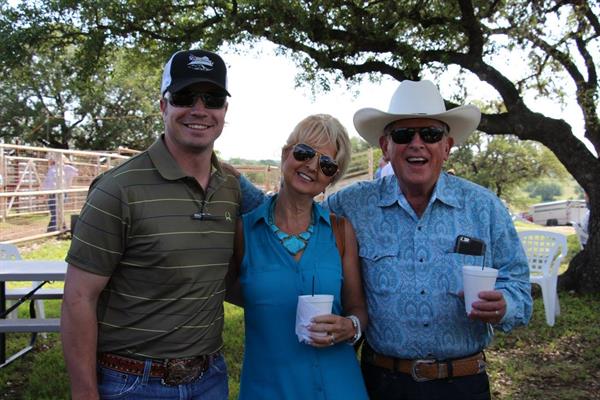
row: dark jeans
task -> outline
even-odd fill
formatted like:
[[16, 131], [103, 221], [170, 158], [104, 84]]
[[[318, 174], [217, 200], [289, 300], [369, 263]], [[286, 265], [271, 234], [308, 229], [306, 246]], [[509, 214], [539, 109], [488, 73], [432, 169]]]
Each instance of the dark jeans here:
[[370, 400], [490, 400], [489, 380], [486, 373], [456, 378], [442, 379], [419, 382], [414, 381], [410, 374], [398, 373], [363, 362], [361, 367]]
[[57, 230], [56, 205], [56, 195], [54, 194], [50, 194], [47, 201], [48, 207], [50, 214], [50, 220], [47, 228], [47, 232], [55, 231]]
[[[50, 194], [47, 201], [48, 207], [50, 214], [50, 220], [47, 228], [47, 232], [52, 232], [58, 229], [57, 223], [57, 219], [56, 208], [57, 198], [55, 194]], [[66, 225], [63, 220], [62, 230], [66, 230]], [[63, 201], [66, 202], [67, 196], [65, 193]]]

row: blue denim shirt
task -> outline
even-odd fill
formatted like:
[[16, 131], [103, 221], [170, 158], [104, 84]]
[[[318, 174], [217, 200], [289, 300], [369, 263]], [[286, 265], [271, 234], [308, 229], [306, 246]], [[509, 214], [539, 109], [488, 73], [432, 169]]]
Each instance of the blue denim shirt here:
[[[355, 228], [358, 244], [369, 317], [369, 325], [366, 331], [367, 340], [374, 350], [385, 355], [411, 359], [428, 358], [444, 359], [461, 357], [483, 350], [491, 341], [493, 333], [491, 325], [468, 319], [465, 311], [464, 299], [458, 295], [462, 288], [462, 265], [482, 265], [498, 269], [496, 289], [502, 291], [507, 304], [506, 314], [497, 328], [507, 332], [518, 325], [526, 325], [531, 317], [532, 305], [527, 260], [510, 216], [501, 201], [490, 191], [469, 181], [442, 173], [437, 183], [429, 203], [421, 217], [417, 216], [400, 190], [397, 178], [393, 175], [377, 180], [360, 182], [329, 196], [323, 205], [335, 213], [347, 217]], [[466, 256], [454, 253], [454, 244], [458, 234], [483, 239], [486, 244], [485, 257]], [[242, 180], [242, 210], [262, 202], [262, 193]]]

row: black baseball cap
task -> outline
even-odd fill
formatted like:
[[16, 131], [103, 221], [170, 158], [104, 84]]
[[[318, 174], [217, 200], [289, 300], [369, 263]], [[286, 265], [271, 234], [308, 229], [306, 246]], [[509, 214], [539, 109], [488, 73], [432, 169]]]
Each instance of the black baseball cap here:
[[203, 50], [190, 50], [186, 51], [179, 51], [173, 54], [165, 66], [162, 79], [161, 90], [161, 96], [167, 91], [172, 93], [176, 92], [192, 84], [202, 82], [210, 82], [224, 90], [227, 95], [231, 96], [227, 89], [227, 70], [224, 62], [220, 56], [215, 53]]

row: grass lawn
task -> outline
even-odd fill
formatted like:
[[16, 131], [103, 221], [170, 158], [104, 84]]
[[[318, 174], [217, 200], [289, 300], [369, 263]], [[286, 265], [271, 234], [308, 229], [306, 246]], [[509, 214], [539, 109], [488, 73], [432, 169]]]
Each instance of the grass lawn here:
[[[517, 329], [507, 335], [497, 331], [494, 341], [487, 351], [493, 399], [541, 399], [545, 400], [600, 399], [600, 306], [600, 296], [580, 296], [573, 293], [560, 293], [561, 314], [552, 328], [546, 325], [541, 297], [535, 292], [534, 314], [529, 327]], [[0, 399], [22, 400], [29, 399], [68, 399], [68, 380], [62, 356], [59, 334], [48, 334], [47, 338], [39, 337], [34, 351], [0, 371]], [[226, 303], [225, 353], [229, 369], [231, 399], [237, 399], [243, 351], [243, 310]], [[38, 258], [59, 259], [63, 257], [70, 242], [52, 240], [21, 250], [25, 258]], [[8, 355], [28, 343], [28, 335], [10, 334], [8, 338]], [[46, 312], [49, 317], [60, 316], [60, 301], [46, 301]], [[569, 238], [570, 251], [577, 246], [576, 239]], [[26, 309], [20, 309], [21, 315], [26, 316]]]

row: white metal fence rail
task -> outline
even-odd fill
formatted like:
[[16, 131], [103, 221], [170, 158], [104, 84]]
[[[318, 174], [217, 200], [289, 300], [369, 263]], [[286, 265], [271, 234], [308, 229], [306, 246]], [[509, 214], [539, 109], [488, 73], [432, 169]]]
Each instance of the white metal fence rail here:
[[[0, 144], [0, 242], [19, 242], [58, 234], [71, 228], [71, 216], [79, 214], [87, 196], [89, 186], [95, 177], [130, 157], [116, 153], [51, 149], [47, 148]], [[326, 196], [358, 180], [372, 179], [374, 170], [372, 149], [367, 151], [353, 154], [352, 162], [344, 178], [333, 187], [328, 188]], [[280, 171], [278, 166], [254, 166], [236, 165], [235, 167], [265, 192], [275, 192], [279, 189], [280, 179]], [[55, 188], [45, 190], [43, 183], [49, 173], [51, 160], [56, 160], [58, 175]], [[62, 175], [66, 164], [76, 167], [77, 173], [70, 185], [66, 185]], [[48, 225], [51, 218], [49, 196], [54, 196], [56, 223], [56, 230], [48, 232]]]

